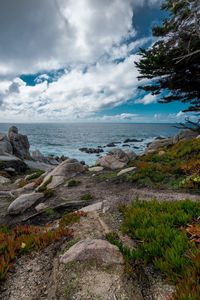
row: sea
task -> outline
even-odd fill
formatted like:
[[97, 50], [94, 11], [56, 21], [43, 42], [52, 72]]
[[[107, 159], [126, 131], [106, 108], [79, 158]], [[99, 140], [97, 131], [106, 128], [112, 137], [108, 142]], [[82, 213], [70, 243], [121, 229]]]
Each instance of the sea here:
[[[14, 125], [18, 127], [20, 133], [27, 135], [30, 143], [30, 151], [38, 149], [43, 155], [57, 155], [59, 156], [64, 155], [71, 158], [75, 158], [89, 165], [94, 165], [98, 158], [97, 154], [88, 154], [80, 151], [79, 149], [84, 147], [91, 148], [96, 148], [101, 146], [104, 151], [101, 155], [107, 153], [111, 148], [106, 146], [110, 143], [114, 143], [119, 148], [132, 150], [138, 154], [144, 151], [148, 143], [149, 143], [157, 137], [169, 137], [174, 135], [180, 130], [175, 127], [175, 124], [150, 124], [142, 123], [144, 124], [122, 123], [52, 123], [16, 124], [0, 123], [0, 132], [7, 133], [10, 126]], [[139, 141], [125, 143], [125, 139], [136, 139]]]

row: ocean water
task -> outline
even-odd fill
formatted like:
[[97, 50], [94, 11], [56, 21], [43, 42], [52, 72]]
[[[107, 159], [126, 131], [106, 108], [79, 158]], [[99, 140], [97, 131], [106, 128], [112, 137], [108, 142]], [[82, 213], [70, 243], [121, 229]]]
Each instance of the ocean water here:
[[[58, 123], [54, 124], [50, 123], [48, 124], [44, 123], [40, 124], [7, 124], [0, 123], [0, 132], [7, 133], [9, 127], [13, 125], [17, 126], [20, 132], [28, 136], [31, 147], [31, 151], [38, 149], [45, 155], [53, 154], [54, 155], [63, 155], [80, 160], [84, 160], [88, 165], [93, 165], [98, 158], [96, 154], [87, 154], [79, 151], [79, 148], [84, 147], [92, 147], [97, 148], [99, 145], [103, 147], [105, 153], [111, 149], [105, 146], [112, 142], [116, 143], [116, 146], [124, 149], [128, 148], [131, 149], [137, 153], [141, 153], [145, 149], [147, 144], [155, 138], [159, 136], [165, 137], [172, 136], [178, 132], [178, 129], [174, 127], [174, 124], [149, 124], [105, 123]], [[123, 147], [124, 141], [129, 138], [142, 139], [144, 140], [141, 142], [128, 143], [130, 146]]]

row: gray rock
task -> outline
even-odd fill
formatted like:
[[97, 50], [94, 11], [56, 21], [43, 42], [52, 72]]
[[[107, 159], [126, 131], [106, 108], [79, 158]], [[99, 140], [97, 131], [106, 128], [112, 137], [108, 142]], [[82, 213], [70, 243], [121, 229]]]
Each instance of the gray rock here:
[[97, 167], [90, 167], [88, 170], [91, 172], [98, 172], [103, 171], [104, 168], [100, 166], [95, 166]]
[[103, 202], [101, 201], [102, 202], [98, 202], [84, 207], [79, 210], [80, 211], [86, 212], [87, 213], [97, 211], [102, 210], [103, 206]]
[[11, 183], [11, 180], [8, 178], [1, 176], [0, 177], [0, 185], [8, 184]]
[[124, 151], [128, 157], [130, 161], [132, 161], [136, 159], [137, 155], [136, 153], [129, 149], [125, 149]]
[[9, 129], [8, 137], [13, 149], [13, 154], [22, 159], [31, 159], [30, 153], [29, 151], [30, 145], [28, 139], [26, 135], [19, 134], [18, 131], [17, 127], [13, 126]]
[[105, 168], [112, 169], [110, 170], [120, 169], [124, 168], [128, 163], [130, 160], [130, 155], [127, 155], [127, 153], [120, 149], [117, 148], [113, 149], [105, 156], [99, 159], [96, 163], [96, 165], [99, 165]]
[[0, 153], [2, 154], [6, 153], [11, 154], [13, 154], [13, 149], [11, 144], [8, 139], [8, 138], [5, 134], [1, 133], [0, 134]]
[[24, 160], [24, 161], [27, 165], [29, 168], [38, 170], [47, 171], [51, 171], [54, 167], [54, 166], [43, 162], [28, 160]]
[[13, 201], [8, 208], [8, 214], [13, 215], [21, 214], [36, 203], [38, 200], [44, 197], [44, 194], [42, 193], [36, 193], [34, 192], [30, 194], [24, 194], [20, 196]]
[[151, 143], [149, 144], [147, 150], [146, 148], [145, 153], [150, 153], [156, 151], [161, 148], [169, 146], [173, 144], [173, 138], [165, 138], [167, 139], [155, 140]]
[[123, 175], [127, 173], [129, 173], [137, 169], [135, 168], [137, 167], [132, 167], [124, 169], [119, 172], [118, 172], [117, 176], [119, 176]]
[[43, 162], [47, 162], [47, 160], [43, 154], [38, 150], [34, 150], [36, 151], [32, 151], [31, 155], [34, 160], [36, 161]]
[[15, 170], [17, 174], [21, 174], [25, 172], [28, 168], [26, 164], [21, 160], [15, 156], [10, 154], [3, 154], [5, 155], [0, 155], [0, 170], [4, 170], [10, 168], [14, 169]]
[[39, 186], [41, 186], [51, 178], [51, 182], [49, 183], [47, 187], [50, 188], [54, 188], [60, 185], [66, 181], [67, 180], [85, 171], [85, 166], [84, 166], [79, 162], [75, 159], [68, 159], [64, 161], [56, 167], [44, 177], [44, 179], [41, 185]]
[[181, 130], [178, 134], [174, 136], [173, 141], [174, 144], [180, 141], [185, 140], [191, 140], [192, 138], [196, 138], [198, 135], [198, 133], [188, 129], [184, 129], [186, 130]]
[[60, 262], [66, 264], [70, 262], [77, 261], [84, 261], [82, 262], [89, 261], [95, 261], [97, 264], [102, 265], [115, 265], [119, 264], [120, 265], [124, 263], [123, 257], [117, 247], [109, 243], [108, 241], [99, 239], [87, 239], [78, 242], [63, 254], [60, 258]]
[[46, 203], [42, 203], [38, 204], [35, 208], [36, 211], [39, 212], [44, 210], [49, 207]]

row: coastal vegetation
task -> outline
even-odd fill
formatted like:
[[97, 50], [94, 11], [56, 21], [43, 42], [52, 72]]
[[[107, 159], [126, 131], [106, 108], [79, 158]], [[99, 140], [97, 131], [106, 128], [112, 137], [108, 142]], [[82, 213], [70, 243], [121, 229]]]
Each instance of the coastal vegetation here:
[[147, 153], [137, 157], [137, 159], [129, 163], [129, 167], [136, 167], [136, 169], [132, 172], [119, 177], [117, 176], [118, 172], [116, 171], [109, 171], [99, 175], [97, 179], [101, 180], [120, 181], [130, 182], [140, 187], [144, 187], [166, 189], [181, 189], [199, 191], [200, 187], [200, 142], [198, 138], [186, 141], [182, 141], [164, 148], [161, 148], [153, 152]]
[[192, 299], [196, 300], [200, 298], [199, 278], [200, 272], [200, 225], [199, 221], [200, 209], [200, 203], [187, 200], [183, 201], [167, 201], [159, 202], [154, 200], [148, 201], [141, 201], [137, 199], [128, 206], [119, 206], [123, 217], [123, 221], [121, 229], [123, 233], [128, 234], [134, 241], [136, 245], [134, 249], [130, 249], [123, 244], [116, 233], [111, 233], [107, 235], [107, 239], [114, 244], [117, 245], [125, 257], [126, 261], [132, 266], [136, 263], [153, 264], [154, 268], [161, 271], [168, 280], [176, 284], [176, 291], [173, 299], [183, 300], [188, 299]]

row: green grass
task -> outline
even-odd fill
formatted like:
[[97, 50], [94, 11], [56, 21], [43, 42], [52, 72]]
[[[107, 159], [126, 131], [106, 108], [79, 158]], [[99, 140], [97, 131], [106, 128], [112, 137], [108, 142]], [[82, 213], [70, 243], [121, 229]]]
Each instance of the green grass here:
[[38, 191], [41, 192], [45, 192], [48, 188], [47, 189], [48, 184], [50, 184], [52, 180], [53, 177], [51, 176], [39, 187]]
[[55, 213], [54, 209], [50, 207], [44, 209], [45, 214], [49, 217], [52, 217]]
[[86, 193], [84, 194], [79, 198], [83, 201], [89, 201], [93, 199], [93, 197], [90, 193]]
[[[122, 231], [134, 239], [137, 245], [136, 249], [131, 250], [124, 246], [116, 234], [110, 234], [106, 237], [110, 242], [118, 246], [118, 247], [128, 261], [139, 261], [146, 264], [153, 263], [155, 269], [159, 270], [164, 274], [167, 279], [176, 284], [176, 292], [173, 299], [180, 300], [195, 300], [200, 299], [200, 290], [199, 286], [200, 270], [200, 250], [199, 243], [192, 241], [188, 238], [186, 228], [188, 224], [194, 223], [198, 224], [198, 217], [200, 214], [200, 203], [187, 200], [183, 201], [167, 201], [163, 202], [153, 201], [139, 201], [137, 198], [129, 207], [121, 206], [120, 209], [123, 215]], [[177, 296], [182, 293], [181, 297]], [[182, 284], [185, 287], [182, 289]]]
[[81, 184], [81, 181], [73, 179], [71, 180], [69, 180], [67, 186], [70, 187], [75, 187]]
[[45, 172], [41, 170], [35, 170], [33, 173], [28, 176], [27, 180], [30, 181], [38, 178]]

